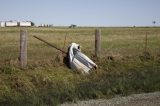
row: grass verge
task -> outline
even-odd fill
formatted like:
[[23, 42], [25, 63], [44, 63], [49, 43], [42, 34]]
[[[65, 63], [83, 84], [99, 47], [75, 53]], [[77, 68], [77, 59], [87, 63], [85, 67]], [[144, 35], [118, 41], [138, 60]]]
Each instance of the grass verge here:
[[136, 93], [149, 92], [160, 91], [160, 63], [158, 58], [151, 59], [143, 61], [138, 57], [132, 58], [127, 58], [119, 60], [113, 60], [103, 59], [99, 64], [99, 69], [93, 72], [89, 75], [82, 75], [74, 72], [63, 65], [58, 67], [48, 66], [42, 66], [35, 68], [30, 69], [28, 66], [28, 69], [22, 70], [18, 68], [11, 66], [7, 66], [1, 67], [0, 72], [0, 104], [5, 105], [43, 105], [41, 106], [48, 105], [57, 105], [61, 103], [68, 102], [75, 102], [78, 100], [82, 100], [102, 98], [109, 98], [113, 97], [117, 95], [122, 95], [122, 96], [131, 94]]

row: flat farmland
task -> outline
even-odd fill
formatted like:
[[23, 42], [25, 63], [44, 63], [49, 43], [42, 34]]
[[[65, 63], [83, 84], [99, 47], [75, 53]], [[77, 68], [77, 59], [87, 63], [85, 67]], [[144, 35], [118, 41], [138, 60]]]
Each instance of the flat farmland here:
[[[28, 46], [28, 61], [44, 60], [53, 58], [55, 55], [59, 53], [56, 49], [52, 48], [38, 40], [33, 37], [33, 35], [35, 35], [42, 38], [47, 41], [66, 51], [70, 43], [74, 42], [80, 44], [81, 46], [82, 52], [86, 53], [89, 56], [93, 56], [95, 48], [94, 44], [95, 40], [95, 28], [76, 28], [72, 29], [66, 28], [25, 28], [28, 32], [28, 40], [27, 38]], [[102, 51], [101, 55], [102, 57], [106, 57], [107, 55], [128, 56], [134, 55], [138, 55], [144, 51], [145, 47], [145, 41], [146, 31], [148, 34], [148, 41], [147, 50], [151, 53], [157, 55], [160, 51], [160, 28], [101, 28], [102, 38]], [[18, 58], [19, 54], [20, 34], [20, 29], [22, 28], [0, 28], [0, 60], [1, 62], [7, 60], [15, 60]], [[66, 42], [65, 39], [65, 35], [66, 37]], [[64, 47], [64, 43], [65, 41], [65, 45]]]
[[[61, 103], [68, 102], [75, 102], [79, 100], [98, 99], [105, 99], [114, 97], [117, 95], [124, 96], [136, 93], [144, 93], [149, 92], [160, 91], [160, 44], [160, 27], [154, 27], [112, 27], [98, 28], [101, 29], [101, 58], [95, 58], [95, 28], [89, 28], [85, 27], [79, 28], [67, 28], [63, 27], [43, 28], [37, 28], [33, 27], [29, 28], [11, 27], [4, 28], [0, 28], [0, 98], [0, 104], [5, 105], [52, 105], [57, 105]], [[69, 45], [73, 42], [80, 44], [82, 52], [86, 54], [89, 57], [98, 65], [98, 69], [93, 71], [88, 75], [84, 75], [70, 69], [57, 58], [61, 53], [55, 49], [38, 40], [33, 37], [34, 35], [39, 37], [64, 50], [67, 51]], [[27, 40], [28, 64], [26, 68], [22, 70], [19, 66], [19, 62], [20, 34], [21, 29], [27, 30], [28, 34]], [[147, 34], [147, 46], [146, 43], [146, 32]], [[145, 46], [147, 47], [145, 52]]]

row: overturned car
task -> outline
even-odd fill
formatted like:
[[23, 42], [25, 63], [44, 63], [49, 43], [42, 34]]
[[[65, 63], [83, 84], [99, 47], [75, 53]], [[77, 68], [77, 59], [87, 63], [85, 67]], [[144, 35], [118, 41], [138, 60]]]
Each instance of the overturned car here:
[[75, 43], [72, 43], [69, 48], [68, 51], [68, 55], [67, 55], [69, 60], [69, 64], [71, 68], [75, 70], [79, 70], [83, 72], [81, 73], [89, 73], [89, 71], [93, 68], [95, 68], [96, 70], [97, 66], [91, 59], [90, 59], [84, 54], [81, 52], [80, 45]]

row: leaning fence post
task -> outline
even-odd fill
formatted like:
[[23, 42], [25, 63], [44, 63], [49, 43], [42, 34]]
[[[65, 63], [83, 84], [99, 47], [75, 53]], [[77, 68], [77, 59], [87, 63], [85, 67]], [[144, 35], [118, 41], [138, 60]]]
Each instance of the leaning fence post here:
[[20, 30], [20, 64], [21, 68], [25, 67], [27, 64], [27, 30]]
[[95, 32], [95, 55], [96, 57], [100, 57], [101, 53], [101, 30], [100, 29], [96, 29]]

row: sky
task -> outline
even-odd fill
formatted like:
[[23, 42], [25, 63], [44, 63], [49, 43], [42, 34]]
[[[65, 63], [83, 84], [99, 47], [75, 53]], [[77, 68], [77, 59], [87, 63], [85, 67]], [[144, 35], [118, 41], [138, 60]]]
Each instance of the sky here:
[[15, 20], [24, 21], [28, 20], [29, 21], [33, 21], [36, 25], [43, 24], [52, 24], [56, 26], [67, 26], [71, 24], [75, 24], [79, 26], [153, 26], [153, 21], [157, 21], [155, 25], [160, 26], [160, 0], [0, 0], [0, 21], [4, 21]]

